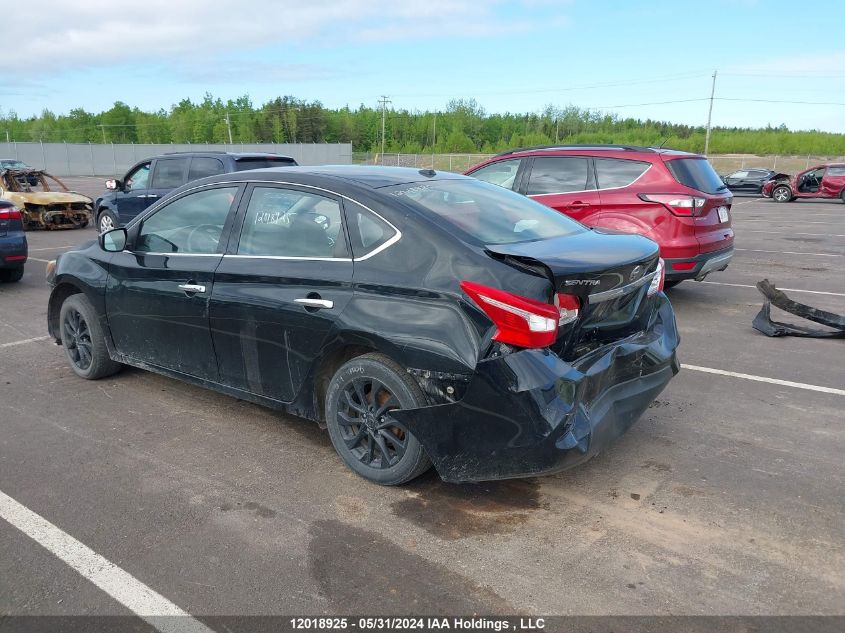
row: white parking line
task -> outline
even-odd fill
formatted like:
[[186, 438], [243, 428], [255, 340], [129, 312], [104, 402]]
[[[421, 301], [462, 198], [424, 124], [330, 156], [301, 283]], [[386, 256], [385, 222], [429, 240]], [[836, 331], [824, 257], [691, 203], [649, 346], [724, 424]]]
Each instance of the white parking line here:
[[29, 248], [28, 250], [31, 252], [44, 251], [55, 250], [66, 249], [70, 249], [75, 248], [76, 245], [68, 245], [64, 246], [45, 247], [41, 248]]
[[783, 251], [755, 249], [739, 248], [735, 248], [736, 251], [756, 252], [763, 253], [789, 254], [800, 255], [816, 256], [839, 257], [845, 256], [845, 255], [841, 254], [820, 253], [806, 252]]
[[[845, 293], [841, 293], [825, 291], [817, 291], [797, 289], [787, 288], [780, 288], [778, 289], [787, 292], [794, 292], [815, 294], [832, 296], [845, 297]], [[755, 285], [707, 281], [697, 282], [699, 283], [713, 285], [747, 288], [757, 289]]]
[[46, 549], [114, 599], [163, 633], [213, 633], [209, 628], [121, 568], [95, 552], [39, 515], [0, 491], [0, 517]]
[[50, 338], [49, 336], [40, 336], [42, 337], [37, 337], [25, 339], [7, 343], [0, 344], [0, 348], [5, 348], [39, 341], [46, 340]]
[[687, 364], [680, 364], [683, 369], [732, 377], [796, 388], [819, 392], [845, 396], [845, 390], [808, 384], [753, 375]]
[[48, 263], [53, 260], [51, 260], [41, 259], [32, 257], [28, 257], [28, 260], [26, 261], [36, 261], [46, 263]]
[[743, 233], [758, 233], [778, 235], [799, 235], [808, 236], [831, 237], [845, 237], [845, 234], [826, 234], [801, 232], [783, 231], [771, 231], [761, 230], [743, 229]]

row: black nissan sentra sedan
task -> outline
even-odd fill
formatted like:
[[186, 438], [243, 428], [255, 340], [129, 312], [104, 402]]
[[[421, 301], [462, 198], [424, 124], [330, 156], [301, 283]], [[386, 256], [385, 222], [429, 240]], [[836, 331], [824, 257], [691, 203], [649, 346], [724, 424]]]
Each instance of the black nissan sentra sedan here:
[[72, 370], [85, 379], [103, 378], [130, 364], [326, 424], [338, 454], [356, 473], [379, 484], [402, 484], [434, 466], [445, 481], [460, 482], [517, 477], [557, 471], [588, 460], [629, 428], [678, 371], [675, 313], [662, 291], [663, 269], [656, 244], [644, 237], [593, 230], [517, 193], [464, 176], [414, 169], [341, 166], [337, 167], [265, 169], [209, 177], [178, 188], [125, 227], [107, 231], [97, 242], [64, 254], [47, 271], [52, 288], [48, 313], [49, 333], [64, 348]]

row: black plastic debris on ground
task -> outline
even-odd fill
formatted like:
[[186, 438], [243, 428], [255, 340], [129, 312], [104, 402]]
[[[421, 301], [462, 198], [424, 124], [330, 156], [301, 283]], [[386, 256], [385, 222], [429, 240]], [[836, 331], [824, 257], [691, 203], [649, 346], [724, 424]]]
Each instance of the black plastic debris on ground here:
[[[753, 321], [752, 326], [759, 331], [771, 337], [786, 336], [792, 336], [822, 338], [845, 338], [845, 316], [822, 310], [792, 300], [766, 279], [757, 283], [756, 286], [766, 299], [760, 311]], [[833, 329], [827, 330], [784, 323], [771, 320], [770, 314], [771, 304], [787, 312]]]

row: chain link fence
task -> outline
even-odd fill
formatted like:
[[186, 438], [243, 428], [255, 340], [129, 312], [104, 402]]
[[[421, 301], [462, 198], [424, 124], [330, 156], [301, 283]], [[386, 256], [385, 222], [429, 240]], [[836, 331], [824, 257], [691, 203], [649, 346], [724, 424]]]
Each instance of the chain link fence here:
[[[352, 163], [361, 164], [409, 167], [422, 169], [429, 168], [439, 171], [462, 172], [494, 155], [495, 154], [419, 154], [354, 152], [352, 156]], [[817, 165], [833, 162], [845, 162], [845, 156], [786, 155], [723, 154], [725, 155], [710, 155], [709, 159], [715, 170], [721, 174], [727, 174], [739, 169], [750, 168], [764, 168], [787, 173], [795, 173]]]

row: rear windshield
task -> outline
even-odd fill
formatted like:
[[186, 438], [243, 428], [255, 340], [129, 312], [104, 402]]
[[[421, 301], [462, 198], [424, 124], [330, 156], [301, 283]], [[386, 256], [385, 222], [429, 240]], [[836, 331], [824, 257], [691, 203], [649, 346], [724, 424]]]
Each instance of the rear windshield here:
[[383, 188], [395, 196], [404, 198], [436, 215], [438, 222], [445, 222], [450, 232], [456, 232], [466, 241], [483, 244], [508, 244], [546, 239], [568, 235], [586, 230], [582, 225], [558, 212], [519, 194], [495, 185], [472, 179], [461, 179], [411, 183]]
[[702, 192], [714, 194], [727, 190], [726, 186], [707, 160], [703, 158], [682, 158], [665, 161], [665, 163], [672, 174], [679, 183]]
[[276, 167], [295, 166], [298, 165], [293, 159], [285, 157], [256, 157], [254, 158], [242, 158], [235, 161], [235, 165], [236, 171], [241, 171]]

